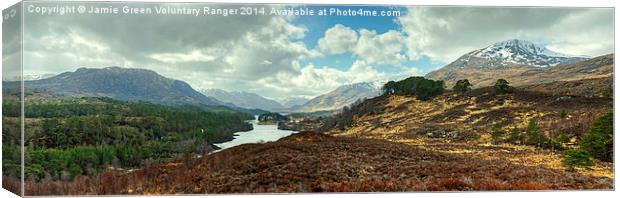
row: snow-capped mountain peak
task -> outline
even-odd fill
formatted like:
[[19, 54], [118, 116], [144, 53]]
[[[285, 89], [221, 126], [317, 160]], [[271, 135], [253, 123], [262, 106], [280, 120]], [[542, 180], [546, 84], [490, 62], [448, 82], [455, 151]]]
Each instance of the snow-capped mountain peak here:
[[540, 67], [547, 67], [584, 60], [589, 57], [570, 55], [555, 52], [541, 45], [539, 45], [529, 41], [516, 39], [509, 40], [498, 42], [484, 48], [472, 51], [465, 56], [463, 62], [469, 62], [472, 57], [490, 60], [496, 64], [488, 65], [489, 66], [505, 66], [511, 63], [521, 65], [526, 65]]

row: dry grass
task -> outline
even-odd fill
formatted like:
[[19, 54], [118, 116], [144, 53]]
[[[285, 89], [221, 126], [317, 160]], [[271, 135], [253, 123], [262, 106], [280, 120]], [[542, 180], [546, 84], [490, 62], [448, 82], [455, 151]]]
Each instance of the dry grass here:
[[[574, 142], [585, 133], [598, 116], [612, 109], [613, 99], [580, 97], [564, 98], [542, 93], [518, 90], [514, 93], [502, 95], [495, 95], [488, 87], [475, 90], [467, 96], [452, 94], [445, 94], [430, 101], [419, 101], [412, 97], [392, 96], [385, 100], [372, 101], [377, 105], [385, 107], [382, 114], [370, 114], [356, 117], [353, 126], [345, 130], [331, 130], [330, 134], [337, 136], [357, 137], [388, 140], [407, 144], [420, 146], [425, 149], [444, 153], [478, 157], [489, 160], [503, 160], [524, 166], [543, 167], [556, 170], [564, 170], [561, 161], [561, 152], [538, 149], [533, 147], [509, 144], [495, 145], [490, 145], [490, 128], [493, 123], [501, 123], [507, 135], [514, 127], [524, 130], [530, 119], [535, 118], [539, 120], [539, 128], [546, 134], [561, 131], [573, 137]], [[580, 169], [579, 172], [586, 175], [599, 176], [613, 178], [613, 164], [600, 162], [591, 169]], [[429, 137], [429, 133], [447, 132], [456, 130], [462, 138], [443, 138]]]

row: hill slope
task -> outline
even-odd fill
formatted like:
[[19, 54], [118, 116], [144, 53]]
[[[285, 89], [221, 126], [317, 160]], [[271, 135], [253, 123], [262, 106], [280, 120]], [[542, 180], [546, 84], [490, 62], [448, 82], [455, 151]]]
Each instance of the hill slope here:
[[522, 89], [534, 91], [547, 93], [558, 96], [573, 96], [596, 97], [613, 97], [613, 86], [614, 88], [613, 75], [608, 77], [587, 79], [582, 80], [564, 81], [559, 81], [541, 84], [537, 84], [527, 85], [521, 86]]
[[[496, 123], [507, 129], [515, 128], [525, 129], [530, 119], [536, 118], [540, 124], [542, 131], [547, 132], [560, 130], [571, 135], [579, 135], [585, 132], [595, 117], [613, 109], [613, 98], [585, 97], [579, 96], [567, 97], [517, 88], [513, 93], [496, 95], [491, 87], [486, 87], [473, 90], [468, 95], [462, 95], [449, 92], [427, 101], [421, 101], [411, 97], [393, 95], [377, 97], [351, 108], [355, 110], [353, 124], [343, 130], [337, 128], [330, 130], [331, 134], [369, 137], [374, 138], [392, 139], [426, 137], [430, 133], [453, 133], [455, 140], [474, 140], [489, 133], [492, 125]], [[564, 119], [561, 114], [567, 114]]]
[[366, 98], [371, 98], [377, 96], [381, 93], [380, 88], [380, 84], [375, 83], [362, 82], [364, 83], [358, 83], [340, 86], [334, 90], [322, 95], [316, 97], [310, 100], [304, 104], [300, 106], [296, 106], [292, 107], [293, 111], [304, 112], [327, 111], [340, 109], [345, 106], [353, 103], [358, 100], [362, 100]]

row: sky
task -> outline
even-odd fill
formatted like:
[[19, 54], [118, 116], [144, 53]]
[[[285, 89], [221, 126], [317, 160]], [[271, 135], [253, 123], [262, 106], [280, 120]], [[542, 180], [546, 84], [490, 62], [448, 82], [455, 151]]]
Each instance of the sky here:
[[[273, 15], [257, 16], [237, 16], [139, 15], [118, 14], [100, 15], [43, 15], [35, 13], [24, 13], [24, 74], [55, 74], [75, 70], [80, 67], [99, 68], [114, 66], [149, 69], [170, 78], [186, 81], [196, 90], [214, 88], [230, 91], [243, 91], [252, 92], [273, 99], [282, 99], [288, 97], [312, 97], [328, 92], [342, 85], [361, 82], [396, 80], [415, 75], [423, 75], [453, 61], [465, 53], [508, 39], [525, 39], [545, 46], [554, 51], [567, 54], [595, 56], [613, 53], [613, 8], [461, 7], [437, 7], [419, 6], [409, 7], [345, 6], [253, 5], [259, 7], [282, 9], [289, 7], [318, 10], [323, 8], [356, 9], [383, 11], [400, 11], [400, 16], [277, 16]], [[215, 8], [237, 8], [241, 5], [187, 4], [165, 4], [174, 7], [201, 8], [206, 5]], [[165, 5], [150, 3], [115, 4], [114, 6], [151, 7]], [[3, 60], [5, 64], [18, 63], [7, 54]], [[32, 3], [39, 6], [57, 5], [58, 3]], [[90, 3], [95, 6], [104, 7], [110, 4]]]

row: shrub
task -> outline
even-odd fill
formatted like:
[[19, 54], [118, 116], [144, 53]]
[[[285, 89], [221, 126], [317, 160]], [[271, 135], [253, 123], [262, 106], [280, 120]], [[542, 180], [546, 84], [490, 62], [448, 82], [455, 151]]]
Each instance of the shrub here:
[[567, 171], [574, 171], [576, 166], [577, 167], [590, 167], [594, 165], [594, 162], [591, 160], [590, 155], [588, 152], [582, 149], [571, 149], [564, 152], [562, 163], [566, 166]]
[[511, 88], [509, 85], [509, 82], [504, 79], [498, 79], [495, 84], [494, 86], [496, 93], [501, 94], [505, 93], [509, 93]]
[[593, 157], [600, 160], [607, 161], [612, 161], [613, 155], [613, 112], [608, 112], [600, 117], [596, 120], [580, 142], [579, 146], [586, 151]]
[[564, 119], [568, 117], [568, 111], [567, 113], [564, 109], [560, 114], [560, 116], [563, 120]]
[[529, 122], [526, 131], [526, 135], [525, 144], [531, 145], [535, 145], [539, 147], [547, 146], [549, 145], [547, 145], [550, 140], [539, 130], [538, 125], [538, 121], [534, 118], [532, 118]]
[[515, 129], [514, 127], [510, 133], [510, 137], [509, 137], [511, 142], [515, 143], [519, 142], [520, 144], [522, 141], [522, 137], [521, 132], [516, 126]]
[[494, 144], [497, 144], [503, 137], [504, 136], [504, 132], [500, 123], [495, 123], [492, 128], [491, 136], [493, 145]]
[[549, 138], [546, 146], [550, 147], [553, 149], [559, 149], [563, 148], [564, 144], [569, 142], [570, 140], [568, 136], [564, 133], [561, 131], [557, 131], [550, 134], [551, 138]]
[[464, 80], [458, 80], [454, 86], [453, 85], [453, 90], [457, 92], [464, 93], [465, 93], [471, 90], [472, 83], [471, 85], [470, 82], [466, 79], [462, 79]]
[[570, 142], [570, 139], [567, 134], [562, 131], [559, 131], [554, 134], [556, 136], [554, 137], [555, 141], [556, 141], [562, 144], [565, 144]]

